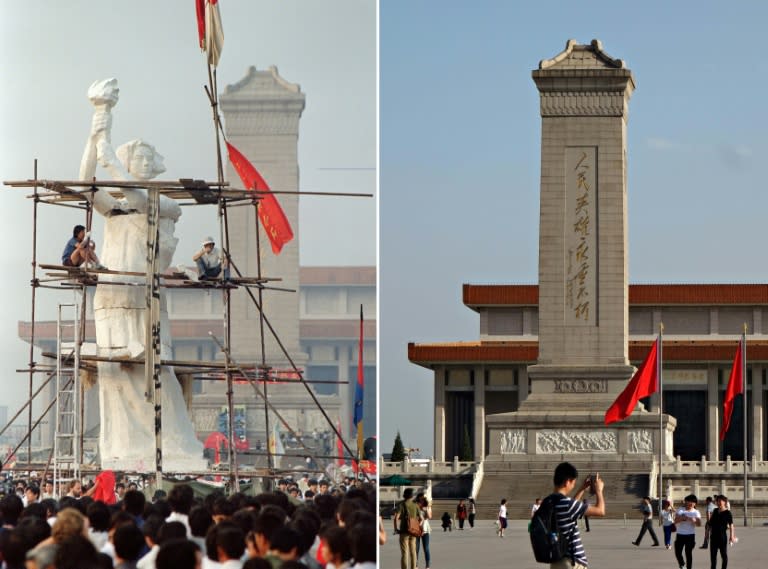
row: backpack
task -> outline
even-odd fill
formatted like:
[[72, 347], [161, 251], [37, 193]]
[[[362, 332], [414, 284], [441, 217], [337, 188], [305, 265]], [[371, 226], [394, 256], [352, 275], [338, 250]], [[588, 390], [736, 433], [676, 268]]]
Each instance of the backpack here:
[[552, 494], [543, 500], [539, 508], [534, 514], [531, 521], [530, 538], [534, 556], [537, 562], [544, 563], [555, 563], [566, 557], [569, 547], [568, 541], [558, 525], [556, 517], [556, 506], [560, 501], [560, 494]]

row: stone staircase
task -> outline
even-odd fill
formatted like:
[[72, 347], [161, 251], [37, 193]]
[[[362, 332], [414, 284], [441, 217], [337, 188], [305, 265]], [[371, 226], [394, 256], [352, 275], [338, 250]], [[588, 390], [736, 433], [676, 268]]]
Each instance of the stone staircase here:
[[[510, 519], [524, 519], [530, 517], [530, 509], [536, 497], [544, 497], [551, 493], [553, 484], [552, 479], [554, 469], [562, 460], [542, 461], [538, 460], [529, 462], [484, 462], [485, 473], [481, 487], [476, 499], [478, 519], [495, 519], [501, 498], [507, 498], [508, 515]], [[626, 514], [630, 517], [637, 515], [637, 509], [642, 498], [648, 491], [650, 465], [643, 461], [621, 462], [615, 461], [591, 460], [582, 462], [571, 461], [579, 472], [579, 482], [590, 473], [599, 472], [605, 483], [604, 497], [606, 501], [608, 518], [621, 518]]]

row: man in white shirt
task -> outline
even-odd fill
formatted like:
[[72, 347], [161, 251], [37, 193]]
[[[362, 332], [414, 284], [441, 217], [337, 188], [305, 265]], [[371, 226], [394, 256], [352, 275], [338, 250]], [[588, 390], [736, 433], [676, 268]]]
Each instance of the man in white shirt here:
[[223, 276], [225, 280], [229, 280], [230, 276], [230, 271], [228, 265], [228, 261], [216, 247], [213, 238], [209, 236], [204, 239], [202, 243], [202, 249], [195, 253], [192, 258], [195, 262], [198, 270], [198, 276], [199, 280], [209, 280], [217, 278], [221, 274], [223, 268]]

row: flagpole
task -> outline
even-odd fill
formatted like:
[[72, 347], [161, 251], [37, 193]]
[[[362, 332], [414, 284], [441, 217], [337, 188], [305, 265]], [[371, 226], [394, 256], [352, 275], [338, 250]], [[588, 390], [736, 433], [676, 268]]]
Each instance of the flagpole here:
[[662, 372], [663, 348], [663, 322], [659, 324], [658, 346], [657, 371], [659, 394], [659, 495], [659, 515], [661, 518], [662, 512], [663, 488], [663, 376]]
[[748, 509], [748, 484], [747, 465], [748, 441], [747, 437], [748, 433], [748, 421], [747, 417], [748, 411], [747, 401], [748, 387], [748, 378], [746, 364], [746, 337], [747, 325], [745, 322], [742, 337], [742, 360], [741, 364], [742, 368], [743, 380], [743, 450], [744, 455], [743, 466], [743, 472], [744, 520], [744, 527], [747, 527]]

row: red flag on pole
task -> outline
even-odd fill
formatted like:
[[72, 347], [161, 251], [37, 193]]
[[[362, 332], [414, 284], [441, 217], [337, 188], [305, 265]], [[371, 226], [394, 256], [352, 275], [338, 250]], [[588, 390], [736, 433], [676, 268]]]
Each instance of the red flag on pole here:
[[631, 415], [640, 399], [647, 397], [656, 392], [658, 388], [658, 363], [657, 359], [658, 347], [658, 338], [652, 346], [650, 352], [626, 387], [606, 412], [604, 421], [606, 425], [623, 420]]
[[246, 189], [261, 191], [258, 211], [260, 220], [270, 241], [273, 252], [278, 255], [285, 244], [292, 240], [294, 236], [288, 220], [279, 203], [264, 179], [243, 154], [227, 141], [226, 144], [230, 160], [242, 181]]
[[735, 399], [736, 395], [743, 393], [744, 389], [743, 369], [742, 360], [742, 341], [740, 341], [737, 348], [727, 388], [725, 394], [723, 406], [723, 418], [720, 436], [720, 441], [724, 440], [729, 427]]

